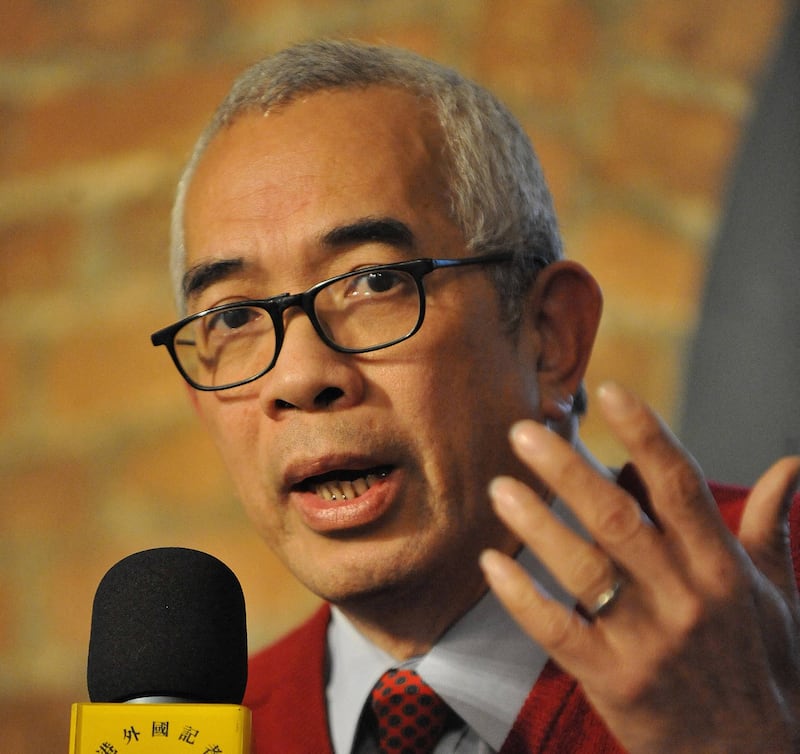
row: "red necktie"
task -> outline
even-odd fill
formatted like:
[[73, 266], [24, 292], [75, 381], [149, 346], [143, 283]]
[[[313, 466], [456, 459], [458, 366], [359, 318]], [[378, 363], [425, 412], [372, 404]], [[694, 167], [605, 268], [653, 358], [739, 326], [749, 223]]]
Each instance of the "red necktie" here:
[[378, 735], [381, 754], [430, 754], [445, 731], [448, 720], [454, 714], [446, 704], [420, 677], [414, 670], [388, 670], [376, 684], [371, 693], [371, 702], [378, 724]]

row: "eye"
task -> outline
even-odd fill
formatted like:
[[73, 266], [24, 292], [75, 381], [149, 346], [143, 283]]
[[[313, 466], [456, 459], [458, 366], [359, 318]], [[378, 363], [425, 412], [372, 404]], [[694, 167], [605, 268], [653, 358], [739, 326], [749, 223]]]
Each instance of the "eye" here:
[[225, 334], [226, 331], [232, 331], [240, 329], [260, 318], [264, 313], [258, 309], [246, 307], [240, 307], [226, 310], [210, 314], [205, 319], [205, 328], [207, 333], [214, 332], [219, 335]]
[[362, 275], [353, 276], [350, 280], [350, 284], [347, 291], [347, 295], [368, 295], [388, 292], [402, 283], [406, 277], [403, 273], [392, 270], [380, 270], [366, 273]]

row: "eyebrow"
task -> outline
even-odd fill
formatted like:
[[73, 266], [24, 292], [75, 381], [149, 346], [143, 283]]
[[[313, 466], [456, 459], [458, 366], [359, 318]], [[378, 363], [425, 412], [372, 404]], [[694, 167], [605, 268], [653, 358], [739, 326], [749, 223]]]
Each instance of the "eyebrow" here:
[[[415, 239], [413, 232], [407, 224], [395, 218], [389, 217], [364, 217], [347, 224], [335, 227], [322, 235], [319, 241], [322, 246], [334, 250], [359, 243], [374, 242], [405, 249], [413, 248]], [[241, 273], [246, 266], [246, 261], [241, 256], [198, 263], [186, 271], [182, 279], [182, 289], [185, 300], [197, 295], [217, 282], [227, 279], [237, 273]]]
[[407, 249], [414, 246], [414, 234], [407, 224], [395, 218], [389, 217], [364, 217], [346, 225], [338, 226], [323, 235], [321, 241], [324, 246], [335, 248], [357, 243], [370, 242], [376, 242]]
[[238, 257], [236, 258], [224, 259], [207, 262], [202, 262], [192, 267], [185, 272], [182, 279], [182, 289], [185, 301], [219, 281], [229, 278], [233, 273], [241, 271], [245, 265], [244, 258]]

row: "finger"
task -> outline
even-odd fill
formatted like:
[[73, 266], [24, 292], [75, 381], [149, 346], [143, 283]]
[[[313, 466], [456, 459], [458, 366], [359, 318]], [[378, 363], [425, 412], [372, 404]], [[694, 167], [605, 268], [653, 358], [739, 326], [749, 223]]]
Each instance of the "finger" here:
[[520, 458], [570, 507], [600, 548], [627, 571], [634, 572], [646, 562], [655, 573], [661, 573], [665, 567], [663, 547], [656, 530], [643, 514], [637, 502], [626, 492], [592, 466], [565, 440], [539, 423], [526, 420], [515, 424], [511, 432], [512, 446]]
[[787, 457], [774, 464], [757, 482], [749, 496], [742, 516], [739, 533], [740, 541], [758, 569], [787, 595], [794, 595], [796, 590], [790, 546], [788, 515], [800, 477], [800, 457]]
[[597, 641], [588, 634], [589, 626], [574, 610], [570, 610], [551, 598], [534, 583], [522, 567], [511, 558], [494, 550], [486, 550], [481, 554], [479, 562], [489, 586], [509, 613], [527, 634], [558, 659], [585, 657], [588, 662], [600, 653], [592, 651], [592, 645]]
[[534, 553], [565, 590], [577, 598], [585, 610], [591, 613], [603, 594], [608, 592], [618, 581], [619, 574], [611, 559], [593, 543], [587, 541], [559, 519], [545, 502], [527, 486], [510, 477], [498, 477], [490, 483], [489, 491], [495, 511], [501, 519]]
[[627, 449], [649, 492], [653, 508], [660, 525], [673, 541], [682, 544], [686, 552], [696, 555], [702, 553], [710, 562], [729, 552], [734, 548], [733, 538], [721, 519], [715, 502], [696, 463], [656, 414], [642, 401], [633, 394], [615, 383], [604, 383], [598, 391], [600, 408], [615, 435]]

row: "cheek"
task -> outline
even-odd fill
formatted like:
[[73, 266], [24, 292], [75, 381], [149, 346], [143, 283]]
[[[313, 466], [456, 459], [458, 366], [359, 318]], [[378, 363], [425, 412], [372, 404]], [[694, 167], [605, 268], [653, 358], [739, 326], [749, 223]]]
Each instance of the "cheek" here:
[[242, 500], [247, 502], [250, 498], [247, 492], [259, 475], [257, 460], [260, 454], [258, 435], [259, 414], [256, 400], [227, 403], [210, 395], [207, 403], [201, 406], [201, 416], [224, 462]]

